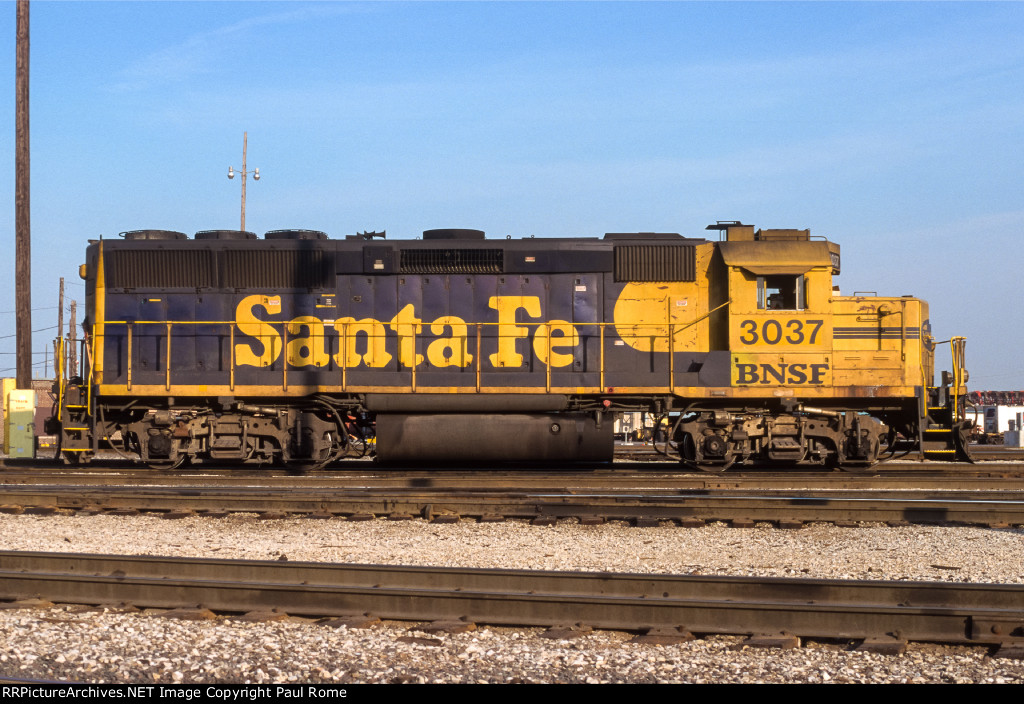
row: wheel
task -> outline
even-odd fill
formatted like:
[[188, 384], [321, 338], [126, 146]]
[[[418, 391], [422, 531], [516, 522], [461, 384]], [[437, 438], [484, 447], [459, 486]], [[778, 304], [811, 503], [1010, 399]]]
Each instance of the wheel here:
[[723, 473], [734, 463], [731, 461], [720, 464], [713, 464], [704, 462], [700, 463], [688, 463], [703, 472], [715, 474]]
[[147, 466], [153, 469], [166, 471], [176, 469], [184, 465], [188, 459], [188, 455], [183, 453], [177, 456], [176, 458], [164, 460], [158, 460], [150, 459], [146, 461]]
[[842, 471], [854, 474], [866, 475], [871, 474], [876, 474], [879, 472], [875, 467], [875, 463], [862, 463], [840, 462], [839, 467]]

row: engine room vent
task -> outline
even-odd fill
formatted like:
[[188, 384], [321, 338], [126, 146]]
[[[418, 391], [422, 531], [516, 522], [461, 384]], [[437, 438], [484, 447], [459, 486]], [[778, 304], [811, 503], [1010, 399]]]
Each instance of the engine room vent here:
[[248, 288], [311, 289], [333, 288], [336, 284], [330, 253], [320, 250], [225, 250], [221, 252], [222, 269], [221, 274], [221, 287], [243, 289]]
[[213, 239], [224, 240], [250, 240], [257, 239], [256, 234], [250, 231], [230, 230], [208, 230], [196, 232], [195, 239], [200, 240], [209, 240]]
[[266, 232], [264, 236], [266, 240], [278, 240], [282, 239], [291, 240], [324, 240], [328, 239], [327, 234], [321, 231], [302, 229], [284, 229], [282, 230], [275, 230]]
[[485, 232], [480, 230], [472, 229], [444, 228], [427, 230], [423, 231], [423, 240], [449, 240], [453, 239], [472, 240], [481, 240], [485, 239]]
[[400, 253], [400, 273], [421, 274], [466, 273], [471, 274], [500, 273], [504, 272], [503, 249], [403, 249]]
[[217, 283], [217, 268], [214, 253], [208, 250], [140, 250], [120, 249], [105, 253], [105, 279], [107, 288], [214, 288]]
[[181, 232], [165, 230], [145, 229], [147, 230], [137, 230], [120, 233], [125, 240], [181, 240], [188, 239], [187, 234]]
[[633, 246], [615, 246], [614, 251], [614, 280], [622, 282], [644, 282], [677, 281], [692, 282], [696, 280], [695, 247], [683, 245], [635, 245]]

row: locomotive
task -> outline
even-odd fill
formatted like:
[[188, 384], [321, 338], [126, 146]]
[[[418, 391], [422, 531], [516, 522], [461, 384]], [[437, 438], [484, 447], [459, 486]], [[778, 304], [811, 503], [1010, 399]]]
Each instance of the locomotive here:
[[57, 416], [61, 452], [68, 462], [86, 461], [108, 448], [155, 466], [172, 466], [190, 460], [316, 467], [372, 450], [381, 463], [611, 461], [614, 414], [640, 411], [657, 416], [662, 452], [708, 472], [764, 462], [863, 470], [903, 445], [936, 459], [966, 458], [964, 339], [950, 340], [953, 371], [933, 385], [935, 348], [926, 302], [911, 296], [841, 295], [832, 280], [840, 271], [840, 247], [803, 229], [763, 229], [728, 220], [708, 227], [718, 237], [686, 237], [676, 233], [609, 233], [600, 238], [488, 238], [478, 229], [427, 229], [420, 240], [387, 240], [384, 233], [366, 232], [336, 240], [311, 229], [271, 231], [261, 239], [251, 232], [137, 230], [89, 243], [80, 273], [87, 286], [81, 375], [60, 382]]

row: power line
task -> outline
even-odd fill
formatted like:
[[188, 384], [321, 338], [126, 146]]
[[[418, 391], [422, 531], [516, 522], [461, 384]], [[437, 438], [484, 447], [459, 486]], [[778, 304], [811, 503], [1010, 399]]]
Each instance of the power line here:
[[[30, 310], [33, 311], [50, 310], [55, 310], [59, 308], [59, 306], [51, 306], [47, 307], [34, 308]], [[10, 311], [0, 311], [0, 314], [14, 314], [18, 311], [12, 310]]]
[[[36, 362], [30, 365], [32, 367], [37, 367], [43, 365], [49, 366], [49, 360], [45, 360], [40, 362]], [[0, 374], [2, 374], [13, 371], [17, 371], [17, 367], [12, 367], [14, 368], [0, 369]]]
[[[54, 325], [48, 327], [36, 330], [33, 330], [30, 332], [34, 333], [57, 329], [58, 326]], [[17, 337], [17, 334], [10, 334], [12, 335], [0, 336], [0, 339], [7, 339]]]

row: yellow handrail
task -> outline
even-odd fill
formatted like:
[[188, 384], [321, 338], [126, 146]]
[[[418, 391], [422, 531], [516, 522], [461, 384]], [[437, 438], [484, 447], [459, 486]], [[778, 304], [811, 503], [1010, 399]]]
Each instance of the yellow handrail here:
[[132, 341], [133, 340], [132, 333], [133, 328], [132, 324], [128, 324], [127, 329], [127, 369], [126, 373], [127, 377], [127, 387], [128, 391], [132, 391], [132, 362], [133, 358]]
[[[138, 381], [134, 363], [135, 349], [140, 326], [158, 325], [165, 329], [167, 337], [163, 387], [169, 392], [172, 388], [172, 338], [184, 328], [197, 328], [201, 326], [224, 326], [229, 340], [229, 387], [233, 392], [237, 385], [238, 361], [235, 348], [241, 323], [234, 320], [107, 320], [102, 323], [104, 333], [87, 338], [85, 344], [90, 346], [108, 336], [110, 326], [125, 326], [127, 351], [126, 383], [129, 391], [137, 386]], [[496, 339], [506, 339], [505, 330], [512, 328], [518, 331], [529, 328], [546, 337], [532, 348], [538, 352], [546, 351], [545, 388], [548, 392], [554, 387], [552, 358], [554, 354], [553, 324], [549, 321], [511, 322], [466, 322], [466, 332], [453, 334], [452, 339], [462, 341], [463, 349], [469, 348], [470, 330], [475, 327], [475, 359], [474, 372], [476, 393], [483, 390], [483, 340], [485, 328], [498, 331]], [[679, 333], [696, 325], [730, 304], [730, 299], [685, 324], [671, 321], [671, 306], [667, 310], [667, 326], [652, 324], [656, 338], [667, 332], [669, 390], [675, 392], [675, 355], [678, 351], [675, 338]], [[282, 368], [282, 389], [288, 389], [289, 321], [262, 321], [258, 323], [274, 330], [269, 340], [264, 340], [269, 356], [275, 360], [283, 352], [286, 356]], [[617, 325], [614, 321], [577, 322], [578, 325], [597, 329], [599, 342], [598, 369], [581, 369], [580, 372], [598, 372], [600, 393], [607, 391], [606, 345], [609, 341], [606, 329]], [[350, 328], [361, 321], [344, 322], [338, 321], [332, 324], [340, 339], [340, 354], [332, 356], [340, 367], [342, 391], [348, 388], [349, 357], [347, 353], [352, 334]], [[98, 380], [97, 367], [101, 362], [90, 350], [89, 389]], [[415, 391], [420, 383], [415, 364], [410, 369], [411, 390]], [[370, 332], [363, 329], [358, 332], [374, 339], [381, 337], [381, 333]], [[321, 331], [310, 335], [310, 340], [330, 337]], [[519, 334], [510, 336], [518, 340], [526, 336]], [[382, 336], [386, 337], [390, 334], [385, 330]], [[263, 335], [249, 336], [264, 339]], [[632, 325], [635, 330], [642, 326]]]
[[56, 365], [55, 372], [58, 388], [57, 405], [57, 420], [59, 423], [62, 419], [63, 402], [66, 386], [66, 374], [67, 370], [66, 365], [64, 339], [59, 333], [55, 341], [55, 359]]
[[167, 322], [167, 343], [165, 367], [166, 367], [165, 390], [169, 391], [171, 387], [171, 381], [170, 377], [171, 371], [171, 350], [172, 328], [173, 322]]
[[959, 401], [961, 388], [965, 385], [966, 381], [965, 353], [966, 343], [966, 337], [960, 336], [951, 338], [951, 347], [953, 370], [953, 415], [956, 420], [961, 421], [965, 420], [966, 411], [966, 407], [961, 408]]
[[477, 334], [476, 337], [476, 365], [475, 369], [476, 383], [476, 392], [481, 392], [482, 356], [482, 324], [477, 322], [476, 327]]

